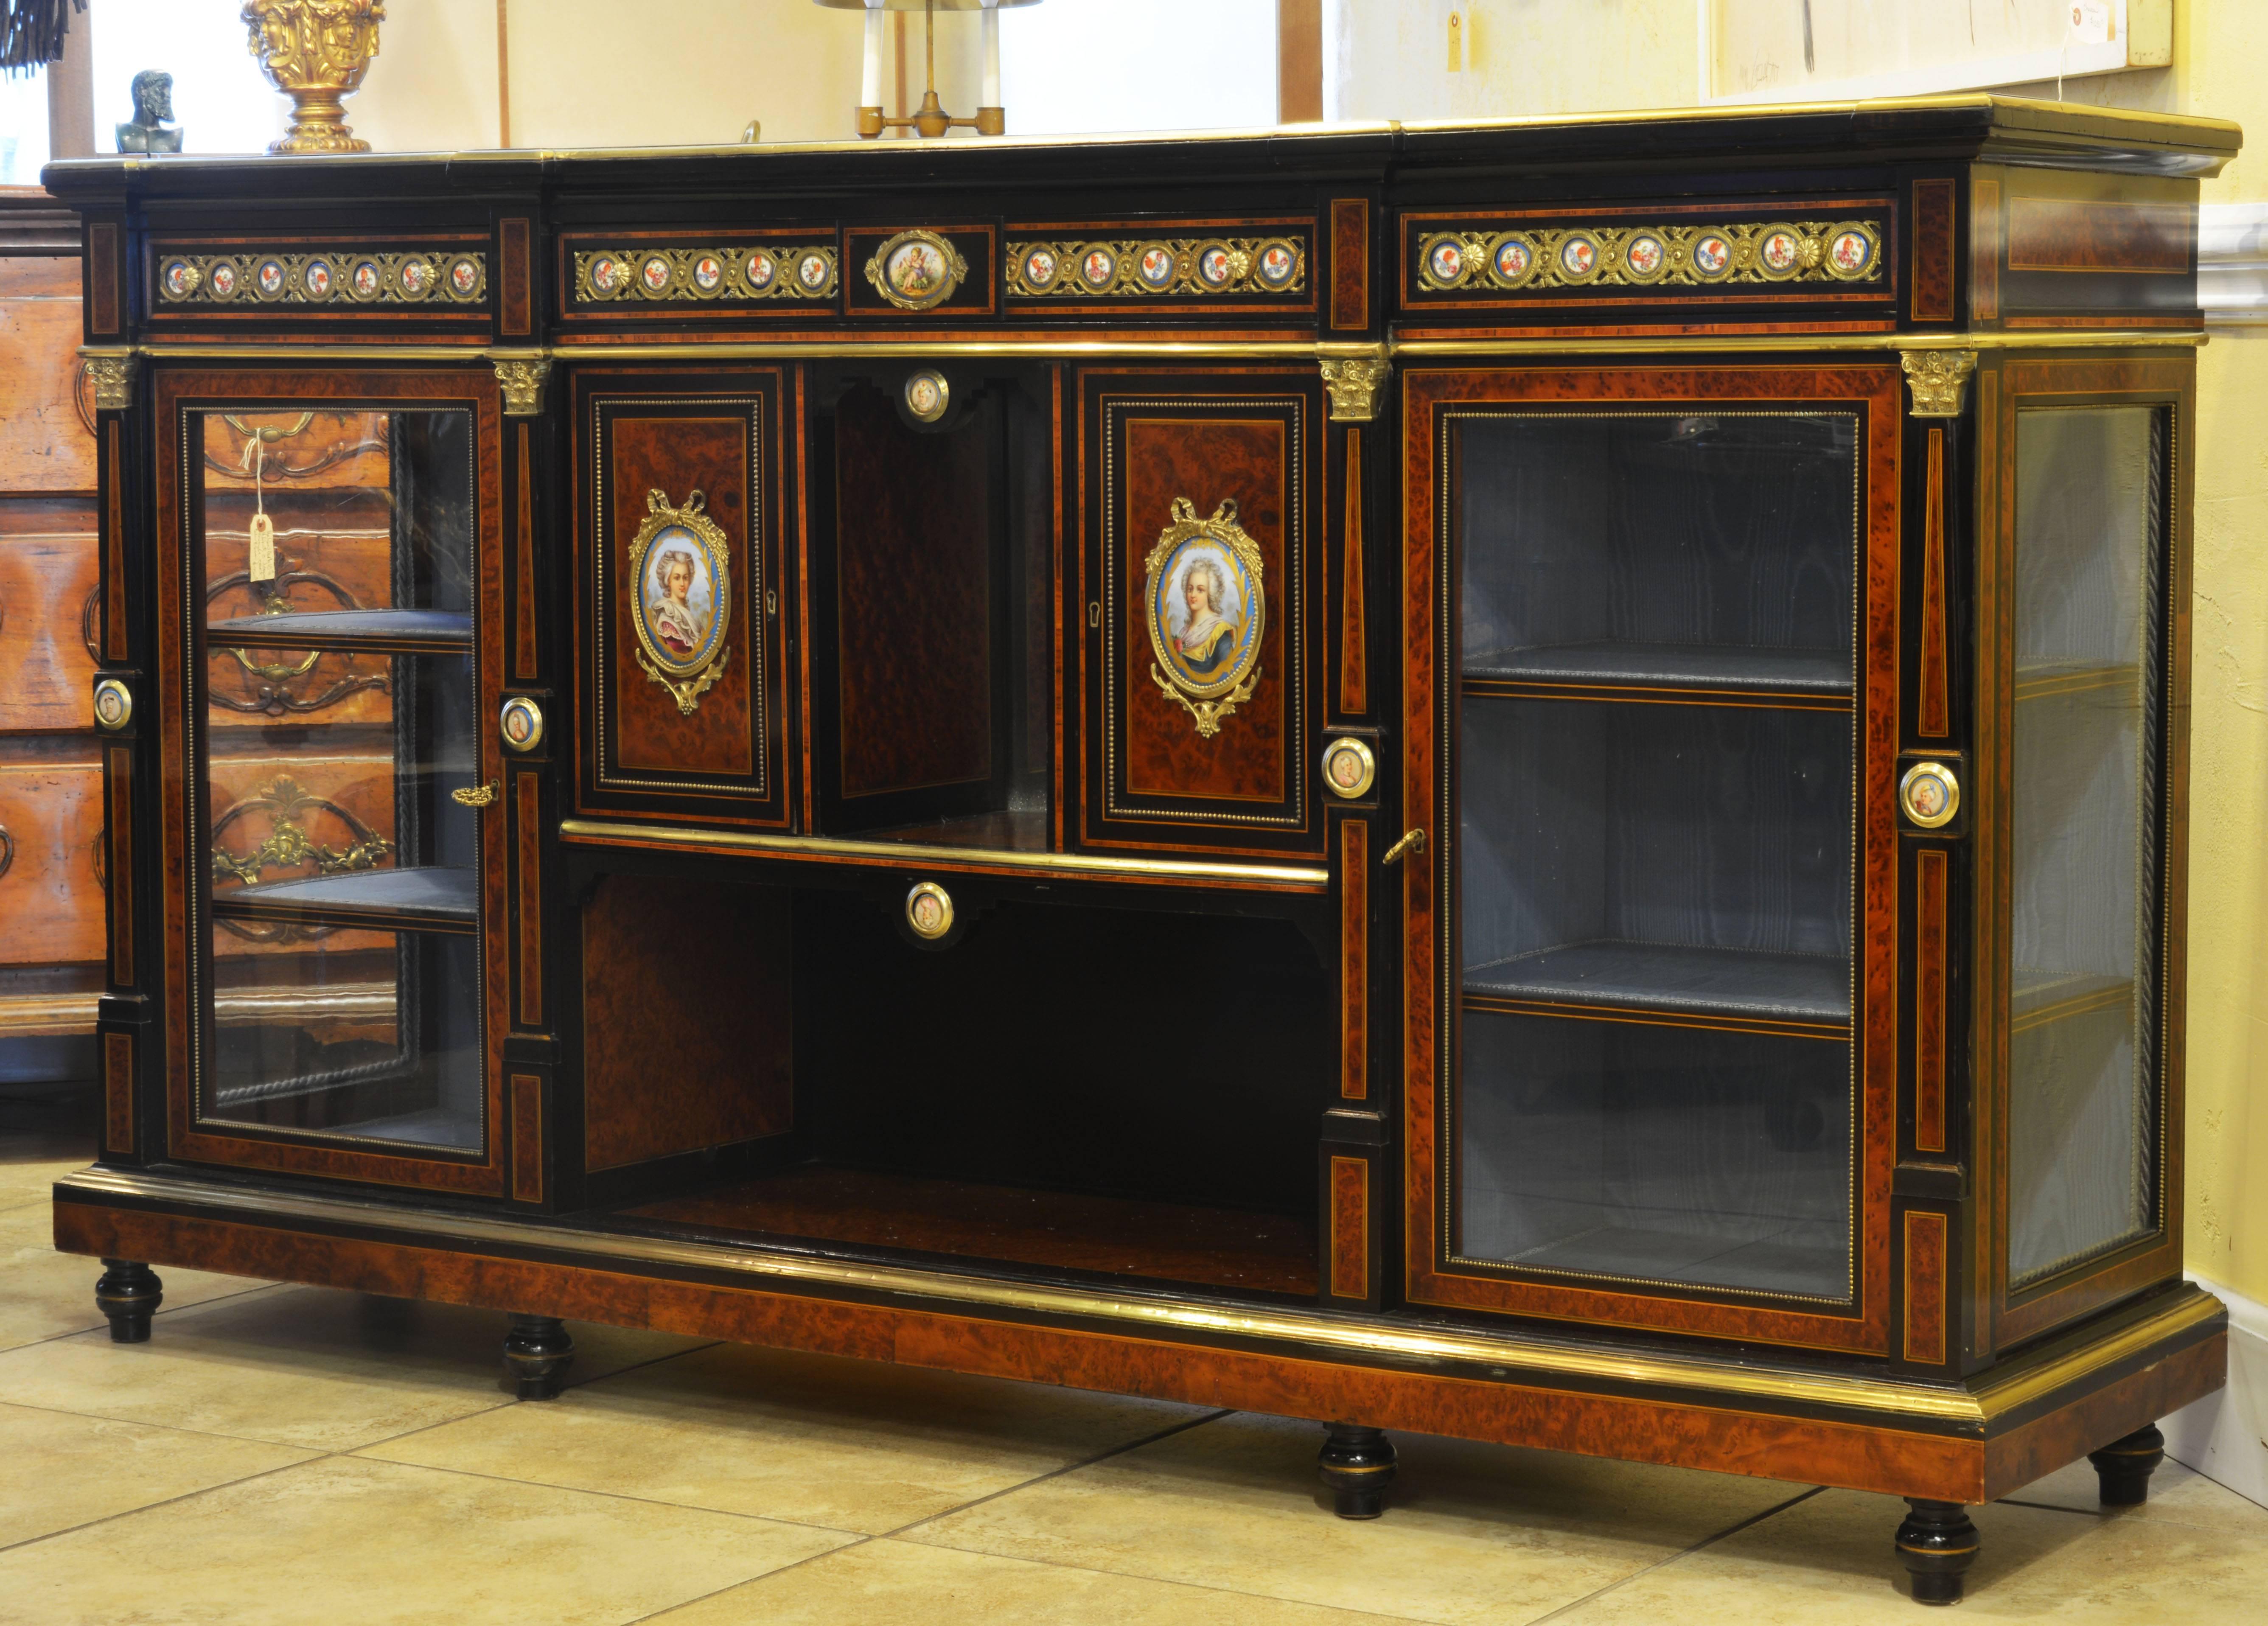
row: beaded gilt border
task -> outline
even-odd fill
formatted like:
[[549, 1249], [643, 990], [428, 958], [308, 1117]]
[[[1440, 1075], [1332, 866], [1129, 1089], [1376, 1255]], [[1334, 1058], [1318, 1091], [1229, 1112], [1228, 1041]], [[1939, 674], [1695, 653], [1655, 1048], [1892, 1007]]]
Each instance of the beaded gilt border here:
[[488, 292], [487, 255], [481, 252], [366, 251], [348, 247], [284, 253], [259, 250], [210, 254], [164, 254], [157, 261], [156, 288], [160, 304], [362, 305], [482, 303]]
[[790, 246], [744, 244], [734, 246], [659, 247], [630, 252], [614, 248], [575, 252], [572, 261], [577, 299], [586, 302], [792, 299], [822, 299], [836, 293], [840, 266], [835, 248], [821, 245]]
[[1031, 240], [1008, 244], [1005, 280], [1007, 295], [1020, 298], [1116, 298], [1134, 296], [1201, 296], [1302, 293], [1306, 291], [1309, 256], [1304, 242], [1292, 236], [1237, 239], [1209, 238]]
[[1419, 233], [1417, 285], [1425, 292], [1531, 291], [1600, 285], [1705, 285], [1730, 283], [1818, 282], [1848, 283], [1880, 283], [1885, 268], [1881, 227], [1869, 221], [1833, 222], [1434, 230]]

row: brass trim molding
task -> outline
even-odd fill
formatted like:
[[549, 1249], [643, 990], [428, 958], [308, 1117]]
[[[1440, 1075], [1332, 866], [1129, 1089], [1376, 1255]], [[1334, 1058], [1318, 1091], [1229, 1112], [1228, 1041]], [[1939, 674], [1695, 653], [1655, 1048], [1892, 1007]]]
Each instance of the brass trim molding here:
[[805, 1285], [924, 1299], [945, 1308], [970, 1307], [1114, 1321], [1141, 1335], [1197, 1335], [1259, 1343], [1298, 1343], [1418, 1368], [1454, 1365], [1492, 1367], [1512, 1381], [1568, 1378], [1817, 1407], [1881, 1411], [1973, 1430], [2150, 1346], [2225, 1314], [2220, 1301], [2199, 1291], [2148, 1317], [2054, 1358], [2023, 1365], [1973, 1390], [1949, 1385], [1764, 1365], [1730, 1351], [1717, 1360], [1640, 1350], [1616, 1351], [1508, 1328], [1485, 1331], [1417, 1325], [1378, 1315], [1236, 1306], [1155, 1291], [1114, 1297], [1091, 1290], [1016, 1284], [974, 1275], [826, 1259], [744, 1241], [717, 1243], [644, 1237], [471, 1214], [404, 1209], [364, 1200], [281, 1192], [95, 1166], [63, 1177], [57, 1189], [87, 1197], [210, 1204], [227, 1218], [254, 1225], [303, 1221], [397, 1230], [405, 1233], [556, 1252], [567, 1247], [598, 1256], [752, 1278], [751, 1286]]
[[1329, 885], [1329, 871], [1323, 867], [1135, 858], [1080, 854], [1027, 852], [894, 842], [777, 835], [568, 818], [558, 824], [563, 839], [594, 843], [616, 842], [732, 849], [788, 857], [847, 857], [900, 861], [909, 868], [946, 863], [996, 870], [1020, 870], [1172, 880], [1226, 881], [1315, 888]]
[[1317, 363], [1411, 358], [1699, 353], [1923, 353], [1942, 350], [2030, 350], [2202, 347], [2209, 339], [2202, 330], [2041, 329], [2019, 332], [1697, 335], [1676, 333], [1638, 336], [1390, 340], [1365, 345], [1309, 340], [1190, 341], [1058, 337], [1012, 340], [670, 342], [593, 341], [535, 349], [451, 345], [149, 342], [128, 347], [82, 349], [89, 362], [128, 359], [234, 361], [251, 364], [308, 360], [451, 361], [467, 364], [528, 359], [623, 361], [911, 358], [1013, 358], [1078, 360], [1293, 359]]

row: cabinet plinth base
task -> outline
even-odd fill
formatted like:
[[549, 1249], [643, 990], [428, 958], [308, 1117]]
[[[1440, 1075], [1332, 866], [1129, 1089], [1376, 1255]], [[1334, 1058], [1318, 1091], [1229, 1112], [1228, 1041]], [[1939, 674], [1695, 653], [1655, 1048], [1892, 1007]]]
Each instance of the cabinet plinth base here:
[[102, 1262], [107, 1268], [95, 1286], [95, 1301], [109, 1321], [111, 1340], [118, 1343], [136, 1343], [149, 1341], [152, 1316], [163, 1301], [161, 1279], [145, 1263], [106, 1257]]
[[1961, 1504], [1909, 1497], [1910, 1512], [1896, 1531], [1896, 1546], [1899, 1557], [1912, 1578], [1912, 1598], [1920, 1604], [1948, 1605], [1959, 1601], [1963, 1593], [1963, 1576], [1975, 1559], [1979, 1545], [1978, 1533]]
[[520, 1400], [550, 1399], [557, 1396], [574, 1353], [573, 1343], [560, 1318], [513, 1313], [503, 1345], [508, 1376]]
[[1333, 1493], [1337, 1517], [1354, 1519], [1376, 1519], [1383, 1513], [1387, 1490], [1396, 1471], [1396, 1452], [1384, 1431], [1379, 1428], [1331, 1422], [1319, 1457], [1319, 1471], [1325, 1486]]
[[2147, 1497], [2149, 1479], [2164, 1458], [2164, 1436], [2155, 1424], [2149, 1424], [2088, 1455], [2098, 1475], [2100, 1503], [2107, 1506], [2129, 1506], [2142, 1504]]

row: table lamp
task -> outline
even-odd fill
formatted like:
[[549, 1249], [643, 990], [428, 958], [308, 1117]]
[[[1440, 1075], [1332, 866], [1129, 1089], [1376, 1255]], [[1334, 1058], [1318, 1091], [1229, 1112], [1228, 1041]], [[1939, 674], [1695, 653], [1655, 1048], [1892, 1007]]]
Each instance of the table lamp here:
[[[834, 9], [855, 9], [865, 11], [863, 79], [856, 125], [859, 136], [875, 139], [889, 128], [910, 128], [925, 138], [942, 137], [952, 128], [972, 128], [981, 136], [1005, 134], [1005, 111], [1001, 100], [998, 13], [1001, 9], [1039, 3], [1035, 0], [816, 0], [819, 4]], [[939, 10], [982, 13], [983, 63], [981, 103], [973, 118], [953, 118], [941, 105], [934, 84], [934, 13]], [[882, 12], [922, 11], [925, 19], [926, 87], [919, 108], [909, 117], [886, 119], [881, 97]]]

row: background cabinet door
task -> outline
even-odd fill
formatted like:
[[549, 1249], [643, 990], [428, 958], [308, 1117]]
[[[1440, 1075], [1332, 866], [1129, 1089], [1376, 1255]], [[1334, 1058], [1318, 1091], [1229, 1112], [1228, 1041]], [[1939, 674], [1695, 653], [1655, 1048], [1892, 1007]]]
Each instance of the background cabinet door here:
[[160, 619], [159, 685], [168, 793], [164, 808], [169, 890], [165, 939], [172, 1151], [180, 1158], [489, 1194], [503, 1188], [502, 1041], [506, 981], [502, 771], [494, 724], [502, 677], [498, 396], [487, 375], [232, 374], [163, 376], [159, 382], [159, 581], [178, 585]]
[[1890, 1039], [1898, 452], [1897, 375], [1871, 367], [1827, 371], [1421, 372], [1410, 375], [1407, 806], [1431, 839], [1405, 879], [1411, 1006], [1425, 1090], [1412, 1098], [1409, 1293], [1421, 1301], [1853, 1349], [1886, 1347], [1886, 1226], [1896, 1063]]

